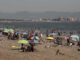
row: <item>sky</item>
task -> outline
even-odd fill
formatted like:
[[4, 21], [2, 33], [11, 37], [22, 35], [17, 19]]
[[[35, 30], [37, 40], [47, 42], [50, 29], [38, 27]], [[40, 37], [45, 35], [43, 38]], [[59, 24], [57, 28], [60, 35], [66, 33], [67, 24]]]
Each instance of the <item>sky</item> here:
[[64, 12], [80, 12], [80, 0], [0, 0], [0, 12], [7, 12], [5, 13], [10, 12], [16, 12], [25, 11], [34, 12], [38, 12], [51, 11]]

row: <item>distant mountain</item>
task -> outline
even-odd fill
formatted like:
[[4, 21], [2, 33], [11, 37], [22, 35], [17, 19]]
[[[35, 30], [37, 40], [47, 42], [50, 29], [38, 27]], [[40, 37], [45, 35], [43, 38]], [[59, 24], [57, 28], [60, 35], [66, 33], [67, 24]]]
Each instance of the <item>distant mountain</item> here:
[[50, 11], [46, 12], [25, 12], [24, 10], [24, 12], [10, 13], [0, 13], [0, 19], [34, 19], [47, 18], [52, 18], [65, 17], [75, 17], [80, 18], [80, 12], [73, 12], [75, 13], [71, 12], [48, 12]]

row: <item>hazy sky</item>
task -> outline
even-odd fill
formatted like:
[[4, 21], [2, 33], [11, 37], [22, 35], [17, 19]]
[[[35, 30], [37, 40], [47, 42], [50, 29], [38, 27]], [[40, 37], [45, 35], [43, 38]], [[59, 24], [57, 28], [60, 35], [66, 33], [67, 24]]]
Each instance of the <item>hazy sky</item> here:
[[0, 0], [0, 12], [14, 12], [25, 11], [36, 12], [49, 11], [56, 11], [69, 12], [77, 12], [78, 11], [79, 13], [80, 9], [80, 0]]

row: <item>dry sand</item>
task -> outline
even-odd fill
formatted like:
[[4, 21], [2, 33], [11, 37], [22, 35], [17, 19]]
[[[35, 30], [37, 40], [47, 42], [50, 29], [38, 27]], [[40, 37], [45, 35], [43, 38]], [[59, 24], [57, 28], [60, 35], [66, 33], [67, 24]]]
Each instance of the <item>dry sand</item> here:
[[[18, 46], [19, 46], [17, 43], [17, 41], [9, 40], [7, 40], [6, 36], [5, 38], [1, 38], [4, 40], [0, 41], [0, 60], [80, 60], [80, 52], [77, 51], [77, 47], [76, 46], [70, 47], [61, 46], [49, 48], [44, 48], [44, 46], [43, 45], [39, 45], [35, 47], [38, 51], [32, 52], [22, 52], [18, 50], [12, 50], [11, 46], [15, 45]], [[64, 53], [64, 55], [56, 55], [57, 48], [58, 49], [60, 49], [60, 52]]]

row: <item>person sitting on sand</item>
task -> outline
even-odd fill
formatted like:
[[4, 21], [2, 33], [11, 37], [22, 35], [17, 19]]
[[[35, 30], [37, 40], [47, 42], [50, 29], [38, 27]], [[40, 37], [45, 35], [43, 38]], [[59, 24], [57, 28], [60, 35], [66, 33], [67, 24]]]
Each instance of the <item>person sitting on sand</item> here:
[[8, 35], [8, 39], [11, 40], [12, 38], [12, 33], [9, 33]]
[[27, 47], [26, 51], [29, 52], [34, 52], [34, 47], [33, 43], [29, 43], [31, 44], [27, 45]]
[[59, 31], [58, 33], [59, 37], [61, 35]]
[[19, 40], [19, 34], [17, 33], [16, 41], [17, 40]]
[[30, 42], [31, 52], [34, 52], [34, 45], [35, 44], [31, 43]]
[[25, 50], [24, 44], [21, 44], [21, 49], [23, 53]]
[[19, 39], [19, 35], [15, 32], [13, 36], [13, 40], [18, 40]]
[[58, 45], [62, 45], [62, 39], [58, 37], [57, 37], [56, 41]]
[[27, 52], [31, 52], [31, 48], [30, 45], [28, 45], [26, 50]]

